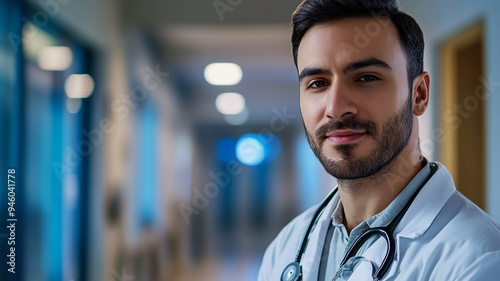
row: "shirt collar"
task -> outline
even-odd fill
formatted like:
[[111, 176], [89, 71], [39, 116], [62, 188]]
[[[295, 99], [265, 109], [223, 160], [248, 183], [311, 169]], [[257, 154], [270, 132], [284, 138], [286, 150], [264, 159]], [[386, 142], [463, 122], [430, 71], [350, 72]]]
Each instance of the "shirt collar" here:
[[366, 220], [369, 227], [383, 227], [388, 225], [397, 215], [404, 207], [413, 195], [421, 186], [425, 184], [426, 179], [428, 179], [431, 171], [430, 163], [425, 159], [426, 164], [413, 178], [394, 200], [391, 202], [389, 206], [380, 213]]

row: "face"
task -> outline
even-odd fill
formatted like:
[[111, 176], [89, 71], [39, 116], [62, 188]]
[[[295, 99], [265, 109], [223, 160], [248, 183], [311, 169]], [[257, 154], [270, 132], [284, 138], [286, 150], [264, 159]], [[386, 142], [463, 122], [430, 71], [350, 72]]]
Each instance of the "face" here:
[[[371, 18], [355, 18], [317, 25], [308, 30], [300, 43], [297, 62], [300, 82], [300, 106], [308, 140], [314, 152], [329, 173], [340, 180], [365, 178], [377, 173], [393, 161], [408, 144], [411, 135], [413, 123], [412, 103], [407, 76], [406, 58], [399, 41], [397, 30], [392, 23], [382, 27], [383, 20]], [[378, 22], [380, 29], [372, 28]]]

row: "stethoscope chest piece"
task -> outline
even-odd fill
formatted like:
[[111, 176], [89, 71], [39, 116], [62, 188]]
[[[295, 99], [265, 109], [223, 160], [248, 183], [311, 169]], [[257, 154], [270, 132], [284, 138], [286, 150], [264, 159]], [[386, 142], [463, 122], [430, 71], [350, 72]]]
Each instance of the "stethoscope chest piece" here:
[[281, 279], [281, 281], [296, 281], [300, 280], [301, 273], [301, 269], [299, 263], [295, 262], [293, 262], [286, 266], [286, 267], [282, 274]]

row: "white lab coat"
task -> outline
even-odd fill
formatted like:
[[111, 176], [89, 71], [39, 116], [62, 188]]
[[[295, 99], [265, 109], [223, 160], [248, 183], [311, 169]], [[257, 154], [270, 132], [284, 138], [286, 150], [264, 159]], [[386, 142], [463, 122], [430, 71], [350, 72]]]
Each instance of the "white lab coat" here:
[[[438, 163], [439, 168], [421, 190], [394, 232], [396, 247], [395, 257], [388, 271], [382, 280], [411, 281], [415, 280], [436, 281], [487, 281], [500, 280], [500, 225], [456, 190], [451, 176], [444, 166]], [[297, 217], [284, 228], [266, 250], [258, 277], [258, 281], [279, 281], [285, 267], [294, 260], [302, 238], [315, 210], [319, 206], [314, 206]], [[303, 274], [303, 281], [318, 281], [319, 262], [331, 214], [339, 199], [337, 194], [326, 207], [312, 231], [301, 262]], [[378, 263], [377, 242], [364, 254], [367, 258]], [[360, 281], [353, 275], [350, 280]]]

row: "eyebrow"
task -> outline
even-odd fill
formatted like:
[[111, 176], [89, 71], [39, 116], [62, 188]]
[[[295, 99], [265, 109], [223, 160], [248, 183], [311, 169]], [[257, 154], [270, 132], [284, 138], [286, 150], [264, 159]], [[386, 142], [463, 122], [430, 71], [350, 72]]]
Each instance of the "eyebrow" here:
[[[389, 70], [392, 70], [392, 67], [384, 61], [374, 58], [369, 58], [359, 61], [353, 62], [344, 67], [342, 71], [345, 74], [360, 69], [373, 66], [378, 67]], [[330, 70], [319, 68], [304, 68], [299, 75], [299, 83], [305, 78], [309, 76], [320, 75], [332, 75], [332, 72]]]
[[332, 73], [330, 70], [318, 68], [305, 68], [300, 72], [299, 77], [299, 82], [301, 82], [305, 77], [317, 75], [332, 75]]
[[374, 58], [369, 58], [367, 59], [362, 60], [354, 62], [353, 62], [344, 67], [342, 71], [345, 74], [360, 69], [373, 66], [378, 67], [389, 70], [392, 70], [392, 67], [390, 66], [385, 62], [381, 60]]

